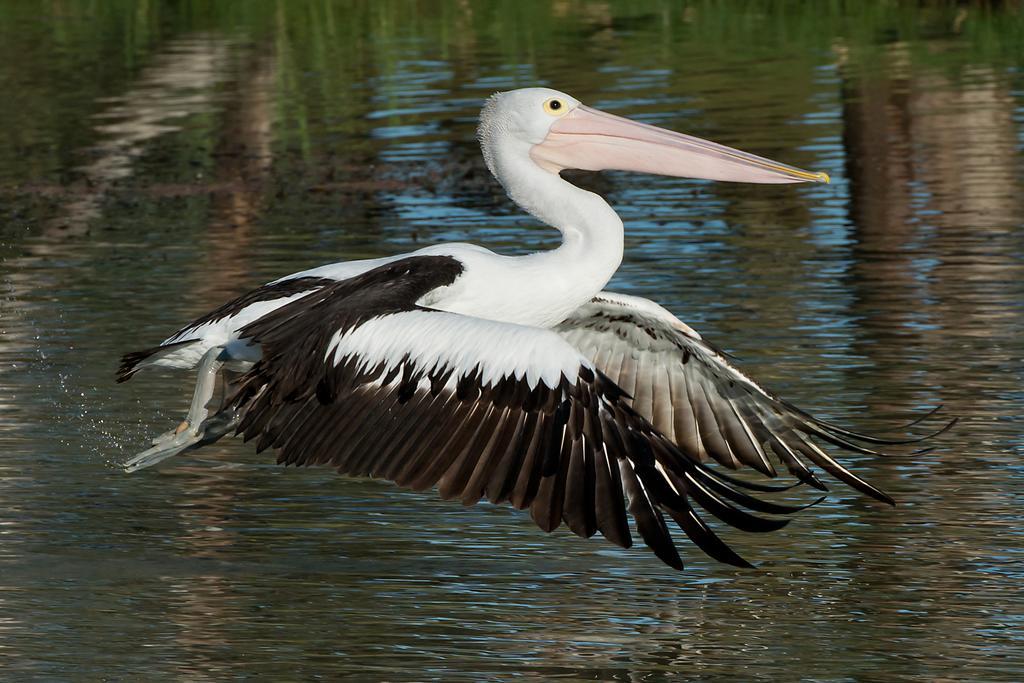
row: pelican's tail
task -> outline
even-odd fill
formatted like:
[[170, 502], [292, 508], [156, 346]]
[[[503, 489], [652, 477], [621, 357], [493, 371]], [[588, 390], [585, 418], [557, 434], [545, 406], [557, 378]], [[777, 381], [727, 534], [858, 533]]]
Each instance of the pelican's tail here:
[[126, 353], [121, 359], [121, 364], [116, 375], [116, 382], [122, 383], [130, 379], [135, 373], [144, 368], [155, 365], [169, 367], [186, 368], [193, 367], [203, 354], [201, 340], [195, 339], [184, 340], [184, 341], [168, 343], [138, 351]]

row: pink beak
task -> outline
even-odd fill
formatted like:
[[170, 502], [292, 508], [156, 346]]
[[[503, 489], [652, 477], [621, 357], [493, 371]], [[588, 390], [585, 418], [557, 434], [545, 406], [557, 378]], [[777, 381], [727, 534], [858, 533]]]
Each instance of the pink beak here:
[[829, 176], [823, 172], [813, 173], [692, 136], [670, 131], [580, 105], [554, 123], [543, 141], [531, 148], [531, 158], [542, 167], [556, 173], [564, 169], [599, 170], [625, 170], [671, 176], [735, 182], [764, 183], [829, 182]]

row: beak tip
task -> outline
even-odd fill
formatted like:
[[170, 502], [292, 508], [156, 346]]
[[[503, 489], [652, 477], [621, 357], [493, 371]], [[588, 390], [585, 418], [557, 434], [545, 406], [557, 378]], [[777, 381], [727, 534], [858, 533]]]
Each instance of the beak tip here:
[[830, 177], [827, 173], [823, 172], [817, 172], [817, 178], [818, 182], [821, 182], [825, 184], [830, 184]]

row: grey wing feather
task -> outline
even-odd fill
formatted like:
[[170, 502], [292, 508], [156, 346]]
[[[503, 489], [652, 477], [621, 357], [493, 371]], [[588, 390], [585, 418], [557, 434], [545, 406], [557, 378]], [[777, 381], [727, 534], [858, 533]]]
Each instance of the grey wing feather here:
[[712, 459], [732, 469], [748, 466], [771, 478], [776, 475], [773, 459], [803, 483], [825, 489], [805, 460], [867, 495], [891, 503], [891, 498], [846, 469], [814, 443], [813, 438], [852, 452], [875, 454], [862, 443], [904, 443], [912, 441], [881, 439], [852, 432], [818, 419], [772, 395], [732, 365], [720, 351], [702, 339], [700, 335], [652, 301], [604, 291], [554, 328], [633, 398], [631, 407], [691, 456], [702, 461]]

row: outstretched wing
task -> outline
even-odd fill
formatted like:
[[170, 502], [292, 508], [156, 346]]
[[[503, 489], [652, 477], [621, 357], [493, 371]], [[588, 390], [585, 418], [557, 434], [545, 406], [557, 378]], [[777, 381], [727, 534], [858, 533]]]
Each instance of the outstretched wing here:
[[406, 258], [320, 289], [244, 327], [241, 335], [261, 345], [262, 359], [239, 380], [239, 388], [215, 419], [231, 419], [245, 439], [257, 439], [257, 449], [275, 448], [280, 463], [300, 465], [328, 464], [347, 474], [380, 477], [414, 489], [438, 488], [441, 496], [472, 504], [483, 498], [528, 509], [539, 527], [549, 532], [564, 522], [574, 533], [588, 538], [598, 531], [621, 547], [631, 546], [627, 509], [644, 541], [668, 565], [683, 568], [663, 515], [667, 513], [700, 548], [721, 561], [748, 567], [696, 514], [692, 502], [731, 525], [749, 531], [768, 531], [784, 526], [785, 520], [756, 517], [747, 510], [784, 514], [799, 509], [756, 500], [682, 452], [627, 405], [619, 388], [553, 331], [480, 319], [419, 307], [415, 302], [432, 289], [450, 284], [462, 269], [459, 261], [444, 256]]
[[638, 297], [602, 292], [554, 329], [631, 397], [630, 406], [687, 454], [702, 462], [712, 459], [734, 469], [747, 465], [770, 477], [777, 475], [773, 460], [781, 462], [793, 476], [820, 489], [827, 490], [806, 463], [805, 459], [856, 489], [879, 500], [892, 504], [891, 498], [844, 467], [815, 443], [815, 439], [853, 452], [875, 454], [861, 443], [904, 443], [854, 433], [814, 417], [771, 394], [730, 364], [724, 355], [661, 306]]

